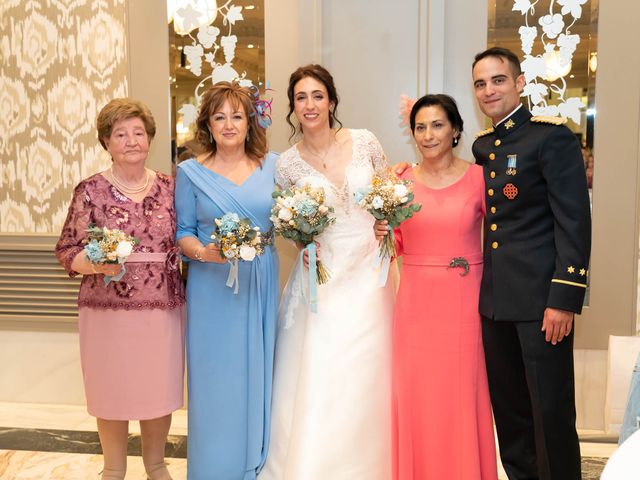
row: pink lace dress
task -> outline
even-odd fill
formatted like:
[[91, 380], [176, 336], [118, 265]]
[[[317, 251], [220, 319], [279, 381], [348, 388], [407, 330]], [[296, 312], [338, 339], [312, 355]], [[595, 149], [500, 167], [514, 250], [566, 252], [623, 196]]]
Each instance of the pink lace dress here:
[[56, 255], [71, 277], [77, 275], [70, 267], [74, 257], [83, 250], [87, 227], [91, 223], [121, 230], [140, 239], [126, 265], [126, 272], [122, 279], [105, 285], [102, 275], [84, 275], [78, 298], [81, 360], [88, 410], [91, 415], [110, 420], [140, 420], [156, 418], [170, 413], [183, 405], [184, 335], [184, 290], [178, 270], [178, 253], [175, 243], [174, 179], [158, 172], [154, 183], [142, 202], [133, 202], [99, 174], [86, 178], [75, 189], [66, 220], [56, 247]]

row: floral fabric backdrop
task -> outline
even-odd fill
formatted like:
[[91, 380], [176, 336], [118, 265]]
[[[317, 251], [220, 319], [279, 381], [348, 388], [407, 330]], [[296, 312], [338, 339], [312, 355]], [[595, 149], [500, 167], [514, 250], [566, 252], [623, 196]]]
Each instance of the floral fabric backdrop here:
[[82, 179], [107, 167], [110, 163], [109, 157], [97, 141], [95, 123], [97, 113], [111, 98], [127, 96], [127, 89], [126, 0], [0, 0], [0, 233], [28, 233], [57, 234], [63, 224], [73, 188]]

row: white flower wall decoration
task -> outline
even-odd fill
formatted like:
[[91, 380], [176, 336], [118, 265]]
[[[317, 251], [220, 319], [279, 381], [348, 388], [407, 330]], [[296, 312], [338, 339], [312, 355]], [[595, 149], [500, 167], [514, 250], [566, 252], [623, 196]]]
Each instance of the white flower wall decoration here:
[[[524, 17], [525, 25], [521, 26], [518, 31], [524, 56], [521, 66], [526, 82], [522, 96], [526, 98], [533, 115], [560, 116], [580, 123], [581, 112], [585, 107], [580, 97], [567, 97], [567, 83], [564, 77], [569, 73], [574, 53], [581, 40], [579, 35], [571, 34], [571, 29], [582, 16], [582, 6], [590, 0], [549, 0], [549, 10], [537, 15], [536, 8], [541, 0], [514, 0], [512, 10], [519, 12]], [[533, 54], [538, 40], [542, 47], [542, 53]], [[557, 101], [553, 103], [549, 102], [550, 94]]]
[[[238, 80], [242, 86], [252, 86], [254, 82], [246, 77], [246, 72], [238, 72], [233, 64], [238, 38], [233, 32], [235, 24], [244, 20], [242, 12], [243, 7], [235, 4], [230, 0], [223, 2], [208, 0], [186, 0], [180, 1], [168, 0], [169, 17], [173, 19], [175, 32], [185, 37], [190, 44], [183, 46], [183, 50], [189, 70], [195, 76], [200, 78], [203, 74], [203, 68], [207, 63], [211, 68], [211, 73], [200, 79], [193, 93], [194, 103], [183, 103], [178, 112], [182, 118], [182, 128], [185, 130], [195, 122], [198, 108], [202, 94], [212, 85], [220, 81], [227, 81]], [[215, 19], [219, 26], [213, 24]]]

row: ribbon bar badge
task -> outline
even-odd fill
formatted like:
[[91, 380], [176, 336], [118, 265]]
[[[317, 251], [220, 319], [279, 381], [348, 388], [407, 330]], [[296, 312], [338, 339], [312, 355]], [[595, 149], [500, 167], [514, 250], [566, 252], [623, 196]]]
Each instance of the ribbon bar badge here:
[[507, 155], [507, 159], [508, 163], [506, 173], [506, 175], [515, 176], [517, 172], [517, 157], [516, 153], [511, 155]]

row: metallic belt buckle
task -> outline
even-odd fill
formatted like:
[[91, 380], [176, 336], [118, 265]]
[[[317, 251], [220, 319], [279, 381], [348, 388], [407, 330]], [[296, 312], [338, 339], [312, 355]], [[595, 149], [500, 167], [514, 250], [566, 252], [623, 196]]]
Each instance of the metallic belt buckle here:
[[447, 268], [462, 268], [463, 270], [464, 271], [460, 272], [460, 276], [466, 276], [469, 272], [469, 264], [466, 258], [462, 257], [454, 257], [450, 262]]

